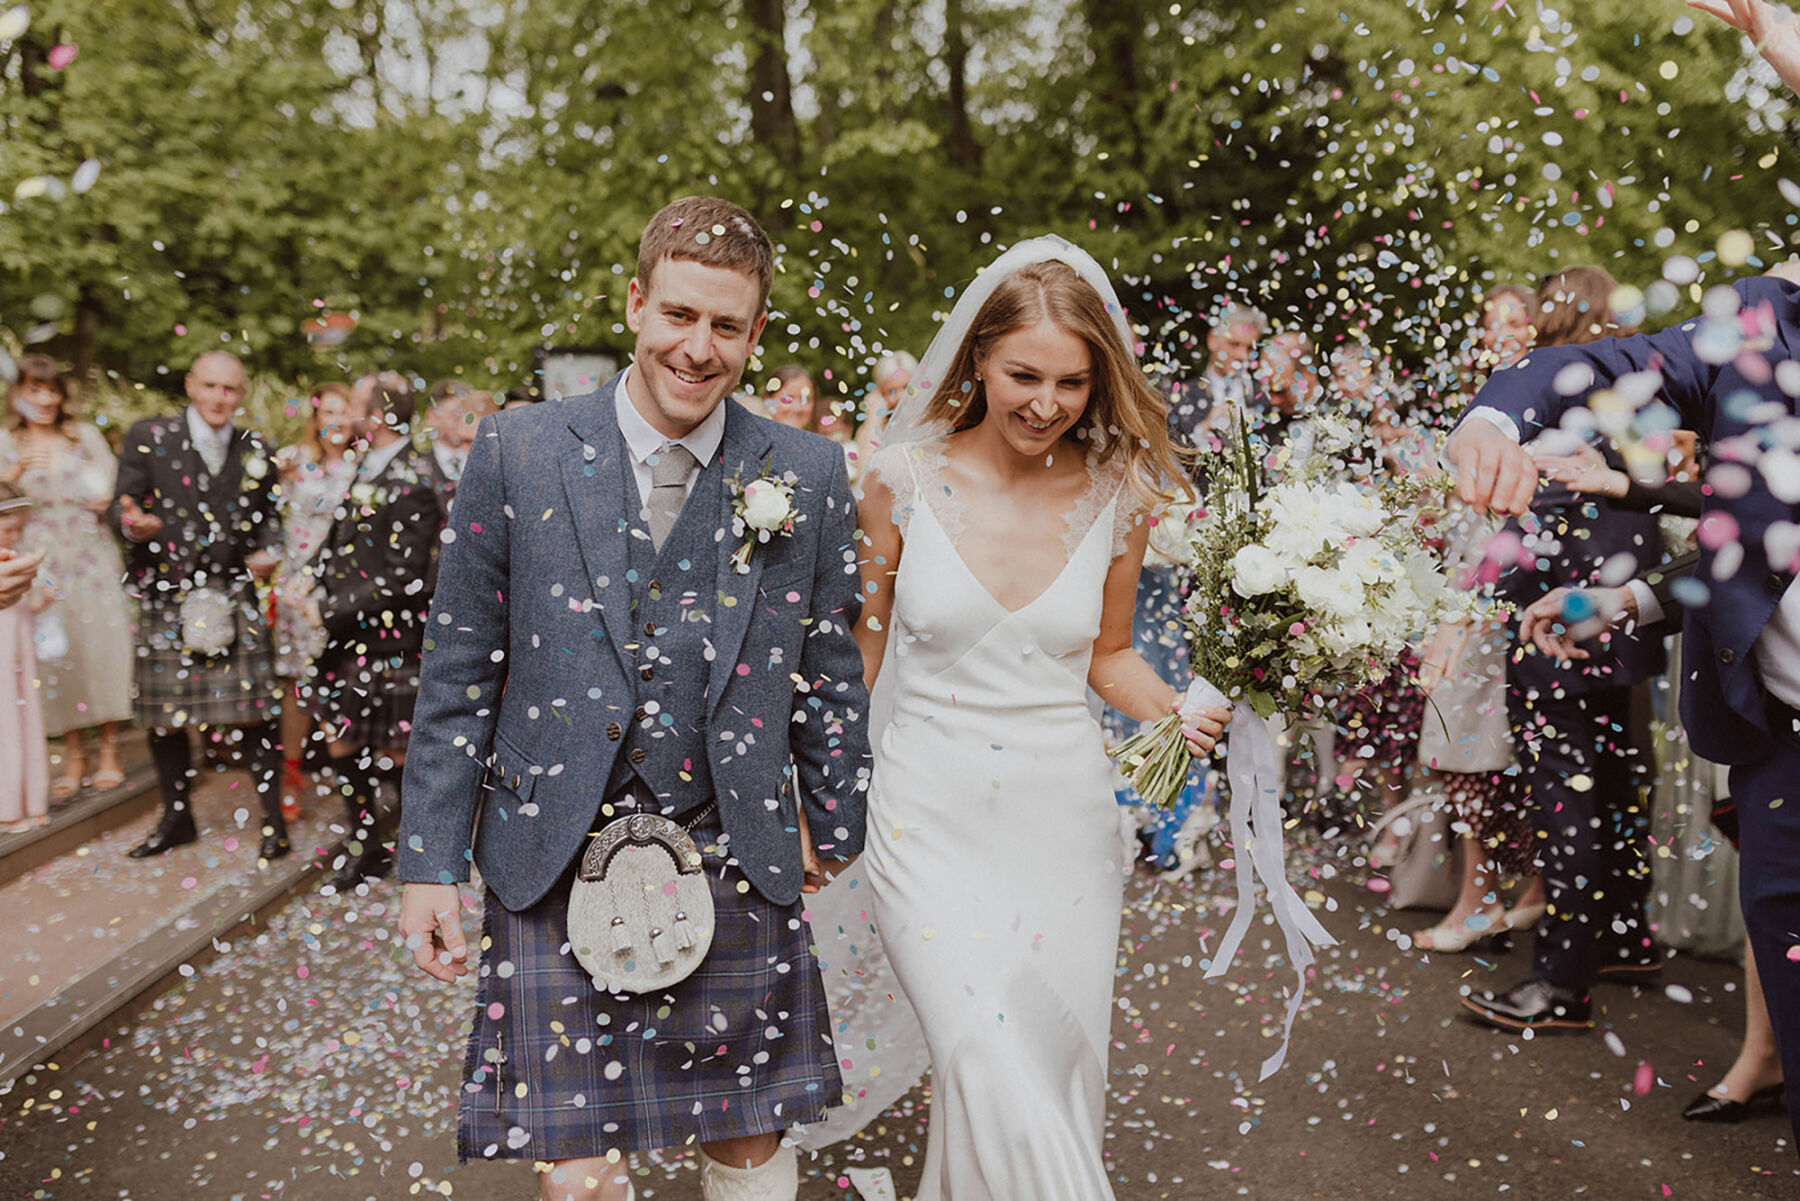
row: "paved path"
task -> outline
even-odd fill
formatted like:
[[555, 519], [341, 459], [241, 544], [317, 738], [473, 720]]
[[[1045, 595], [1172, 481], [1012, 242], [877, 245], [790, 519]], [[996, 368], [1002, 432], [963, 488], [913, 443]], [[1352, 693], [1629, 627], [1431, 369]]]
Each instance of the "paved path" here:
[[[1438, 1198], [1466, 1196], [1757, 1199], [1800, 1197], [1800, 1169], [1784, 1121], [1769, 1116], [1732, 1129], [1681, 1123], [1678, 1109], [1730, 1060], [1741, 1025], [1741, 996], [1734, 966], [1677, 958], [1659, 990], [1603, 989], [1604, 1037], [1521, 1040], [1484, 1031], [1456, 1018], [1459, 989], [1513, 980], [1526, 968], [1525, 944], [1499, 956], [1426, 958], [1399, 945], [1378, 897], [1309, 859], [1341, 946], [1324, 954], [1284, 1072], [1257, 1086], [1286, 975], [1261, 928], [1226, 979], [1205, 982], [1196, 963], [1224, 925], [1231, 883], [1216, 870], [1170, 885], [1142, 875], [1133, 882], [1122, 954], [1107, 1141], [1119, 1201], [1161, 1198]], [[367, 896], [338, 898], [307, 891], [168, 992], [105, 1049], [21, 1079], [0, 1100], [0, 1198], [328, 1200], [444, 1195], [477, 1199], [534, 1197], [528, 1167], [455, 1164], [451, 1126], [470, 986], [444, 987], [418, 977], [392, 938], [394, 885], [384, 883]], [[907, 1195], [915, 1185], [925, 1134], [921, 1089], [861, 1138], [807, 1164], [803, 1201], [845, 1197], [849, 1164], [891, 1166]], [[639, 1197], [685, 1199], [699, 1196], [691, 1154], [640, 1157]]]

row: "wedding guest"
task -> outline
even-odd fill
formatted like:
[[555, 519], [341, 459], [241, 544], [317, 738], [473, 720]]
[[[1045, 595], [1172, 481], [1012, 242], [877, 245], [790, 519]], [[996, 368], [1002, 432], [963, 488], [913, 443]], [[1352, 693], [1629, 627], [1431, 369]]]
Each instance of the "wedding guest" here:
[[[1508, 661], [1508, 706], [1514, 744], [1529, 795], [1549, 909], [1536, 928], [1532, 977], [1502, 992], [1479, 992], [1463, 1000], [1477, 1020], [1508, 1030], [1585, 1031], [1593, 1026], [1590, 989], [1598, 980], [1642, 978], [1660, 969], [1644, 914], [1649, 882], [1642, 851], [1647, 821], [1640, 794], [1647, 772], [1648, 731], [1639, 724], [1646, 706], [1634, 705], [1633, 689], [1666, 668], [1663, 639], [1635, 629], [1615, 631], [1581, 659], [1557, 660], [1516, 636]], [[1505, 535], [1521, 549], [1499, 583], [1498, 594], [1522, 610], [1556, 587], [1591, 585], [1611, 562], [1651, 565], [1663, 557], [1657, 520], [1553, 485], [1539, 490], [1531, 504], [1529, 525], [1509, 521]], [[1599, 267], [1581, 266], [1546, 275], [1530, 309], [1535, 333], [1532, 353], [1517, 367], [1496, 374], [1481, 395], [1512, 379], [1545, 348], [1594, 346], [1629, 333], [1611, 312], [1612, 278]]]
[[871, 386], [865, 395], [863, 419], [856, 436], [856, 462], [865, 464], [878, 446], [890, 416], [918, 372], [918, 361], [908, 352], [900, 351], [887, 354], [877, 361], [871, 372]]
[[817, 432], [815, 421], [818, 407], [813, 379], [805, 369], [795, 364], [788, 364], [776, 369], [764, 386], [764, 398], [767, 416], [778, 423], [792, 428]]
[[1472, 393], [1493, 371], [1515, 363], [1530, 348], [1532, 335], [1531, 310], [1534, 298], [1530, 290], [1521, 285], [1506, 283], [1491, 288], [1482, 298], [1474, 344], [1465, 378], [1467, 390]]
[[375, 834], [377, 788], [382, 776], [396, 776], [404, 761], [417, 694], [426, 615], [435, 589], [437, 543], [445, 518], [431, 461], [412, 446], [413, 394], [404, 377], [392, 372], [366, 377], [355, 386], [353, 408], [367, 442], [346, 497], [336, 509], [311, 570], [318, 585], [307, 610], [326, 635], [311, 692], [312, 704], [349, 816], [350, 844], [333, 884], [340, 893], [388, 873], [393, 857]]
[[[0, 606], [0, 831], [19, 832], [48, 822], [49, 766], [46, 738], [41, 709], [33, 635], [34, 616], [49, 600], [49, 590], [39, 585], [25, 602]], [[0, 481], [0, 551], [17, 554], [32, 505], [31, 499], [15, 484]]]
[[310, 395], [307, 425], [298, 441], [277, 451], [275, 461], [281, 486], [284, 547], [276, 577], [275, 670], [285, 683], [281, 723], [284, 754], [283, 807], [290, 821], [297, 815], [298, 797], [303, 785], [304, 748], [312, 730], [312, 719], [300, 695], [312, 673], [313, 661], [324, 647], [324, 631], [311, 619], [307, 600], [315, 584], [309, 568], [355, 473], [355, 445], [358, 423], [349, 386], [336, 382], [323, 384]]
[[[1766, 1001], [1754, 952], [1747, 949], [1744, 958], [1745, 1026], [1738, 1053], [1720, 1080], [1683, 1107], [1683, 1120], [1714, 1124], [1737, 1124], [1766, 1106], [1779, 1106], [1785, 1097], [1784, 1072], [1771, 1013]], [[1685, 607], [1676, 599], [1675, 580], [1691, 577], [1698, 567], [1700, 555], [1695, 550], [1640, 573], [1623, 585], [1588, 590], [1596, 610], [1615, 628], [1634, 621], [1649, 629], [1681, 629]], [[1531, 641], [1546, 654], [1564, 659], [1586, 656], [1568, 630], [1563, 608], [1565, 588], [1546, 595], [1521, 614], [1521, 638]], [[1736, 806], [1722, 789], [1712, 796], [1712, 822], [1736, 850], [1740, 845]], [[1557, 469], [1593, 486], [1597, 492], [1617, 485], [1592, 469], [1560, 462]], [[1698, 514], [1704, 496], [1697, 485], [1681, 509]], [[1669, 674], [1677, 705], [1684, 682], [1680, 670]], [[1692, 759], [1710, 769], [1696, 754]]]
[[[1441, 921], [1412, 935], [1416, 946], [1427, 952], [1458, 953], [1505, 931], [1531, 928], [1545, 913], [1545, 894], [1537, 873], [1530, 810], [1513, 747], [1507, 704], [1505, 657], [1509, 644], [1504, 613], [1494, 613], [1490, 604], [1474, 615], [1440, 625], [1421, 653], [1420, 687], [1432, 708], [1422, 725], [1417, 760], [1421, 771], [1414, 790], [1441, 789], [1459, 824], [1456, 854], [1462, 868], [1457, 898]], [[1457, 507], [1444, 526], [1446, 574], [1455, 586], [1480, 593], [1490, 603], [1497, 570], [1486, 555], [1499, 523], [1474, 508]], [[1501, 903], [1499, 887], [1509, 877], [1524, 883], [1511, 909]]]
[[1169, 414], [1171, 431], [1178, 447], [1202, 448], [1216, 443], [1235, 415], [1267, 409], [1267, 402], [1257, 390], [1253, 372], [1258, 338], [1268, 335], [1269, 322], [1261, 310], [1235, 302], [1222, 309], [1207, 332], [1208, 362], [1201, 377], [1182, 381], [1172, 389]]
[[282, 538], [275, 473], [259, 436], [232, 423], [247, 390], [243, 364], [227, 351], [200, 355], [183, 381], [189, 403], [181, 415], [140, 420], [127, 433], [118, 466], [117, 497], [108, 517], [127, 543], [127, 582], [140, 605], [135, 696], [136, 721], [149, 730], [148, 743], [162, 789], [163, 817], [151, 835], [129, 853], [134, 859], [160, 855], [199, 836], [191, 799], [192, 754], [187, 731], [230, 727], [247, 761], [263, 813], [259, 856], [266, 861], [286, 855], [290, 849], [279, 799], [282, 754], [278, 724], [280, 686], [274, 671], [272, 642], [256, 599], [255, 584], [270, 579], [279, 561]]
[[34, 501], [23, 548], [45, 550], [44, 570], [58, 582], [56, 613], [67, 635], [64, 654], [39, 660], [44, 726], [49, 736], [63, 738], [62, 772], [50, 787], [52, 800], [67, 799], [80, 790], [87, 765], [82, 729], [97, 726], [98, 754], [92, 784], [99, 792], [117, 788], [125, 782], [117, 746], [118, 724], [131, 719], [131, 633], [126, 598], [119, 584], [124, 571], [119, 549], [105, 523], [118, 467], [114, 455], [97, 427], [73, 415], [70, 382], [47, 355], [31, 354], [20, 357], [17, 378], [8, 388], [8, 411], [0, 433], [0, 479], [15, 483]]
[[[468, 411], [467, 400], [474, 395], [473, 390], [459, 381], [441, 381], [430, 389], [425, 424], [432, 457], [444, 486], [440, 489], [447, 503], [453, 494], [455, 485], [463, 472], [472, 442], [474, 425], [464, 420]], [[412, 394], [409, 380], [408, 397]]]

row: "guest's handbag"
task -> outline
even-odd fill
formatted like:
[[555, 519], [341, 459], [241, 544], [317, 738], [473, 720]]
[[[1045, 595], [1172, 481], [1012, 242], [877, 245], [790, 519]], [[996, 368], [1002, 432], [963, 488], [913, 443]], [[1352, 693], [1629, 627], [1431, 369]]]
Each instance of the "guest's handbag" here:
[[236, 636], [234, 605], [228, 593], [206, 586], [190, 589], [181, 600], [180, 613], [183, 646], [189, 653], [205, 657], [218, 656], [231, 646]]
[[656, 814], [635, 814], [612, 821], [594, 836], [583, 857], [568, 901], [567, 920], [569, 943], [582, 967], [607, 991], [637, 994], [666, 989], [689, 976], [707, 955], [715, 928], [713, 902], [701, 855], [689, 830], [714, 810], [710, 803], [685, 826]]
[[1389, 908], [1396, 909], [1450, 909], [1455, 903], [1460, 883], [1459, 860], [1456, 853], [1456, 837], [1442, 792], [1434, 790], [1411, 797], [1385, 814], [1373, 832], [1376, 839], [1391, 825], [1401, 844], [1396, 862], [1387, 872]]

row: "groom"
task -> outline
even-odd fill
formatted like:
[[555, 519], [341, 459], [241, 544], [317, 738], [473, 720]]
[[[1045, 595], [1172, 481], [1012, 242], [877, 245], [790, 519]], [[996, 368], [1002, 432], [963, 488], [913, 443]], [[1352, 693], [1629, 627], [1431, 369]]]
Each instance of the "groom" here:
[[[458, 489], [427, 630], [398, 849], [404, 896], [399, 927], [422, 970], [448, 982], [469, 970], [457, 886], [478, 863], [487, 890], [477, 1006], [459, 1105], [459, 1156], [542, 1161], [542, 1199], [628, 1200], [628, 1152], [700, 1143], [709, 1201], [791, 1201], [798, 1163], [780, 1136], [789, 1125], [816, 1121], [841, 1094], [822, 984], [799, 901], [803, 880], [824, 875], [804, 840], [789, 764], [819, 856], [846, 861], [862, 850], [868, 759], [861, 657], [851, 636], [859, 611], [854, 505], [841, 449], [726, 403], [762, 333], [774, 259], [769, 240], [747, 212], [722, 200], [692, 196], [663, 208], [644, 231], [626, 315], [636, 339], [634, 364], [595, 393], [499, 414], [482, 422]], [[603, 992], [571, 954], [565, 912], [576, 866], [594, 830], [630, 813], [660, 813], [691, 829], [715, 898], [715, 934], [705, 961], [678, 985], [636, 996]], [[743, 485], [789, 473], [793, 475], [793, 524], [753, 546], [739, 571]]]

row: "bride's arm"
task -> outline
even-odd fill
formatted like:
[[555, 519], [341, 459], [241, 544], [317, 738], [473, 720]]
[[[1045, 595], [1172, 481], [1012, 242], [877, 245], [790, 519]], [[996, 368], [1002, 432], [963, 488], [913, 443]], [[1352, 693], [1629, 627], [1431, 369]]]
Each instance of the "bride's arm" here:
[[[1160, 678], [1133, 646], [1132, 635], [1139, 579], [1148, 539], [1148, 526], [1138, 522], [1126, 537], [1126, 550], [1113, 560], [1105, 581], [1101, 622], [1088, 675], [1088, 684], [1107, 704], [1126, 716], [1140, 722], [1157, 720], [1178, 707], [1184, 696]], [[1210, 709], [1189, 730], [1189, 742], [1208, 753], [1230, 717], [1229, 709]]]
[[893, 607], [893, 585], [902, 550], [902, 536], [894, 520], [894, 495], [884, 484], [878, 471], [865, 472], [858, 516], [863, 543], [860, 565], [862, 604], [860, 619], [853, 633], [863, 657], [865, 685], [872, 689], [882, 665]]

